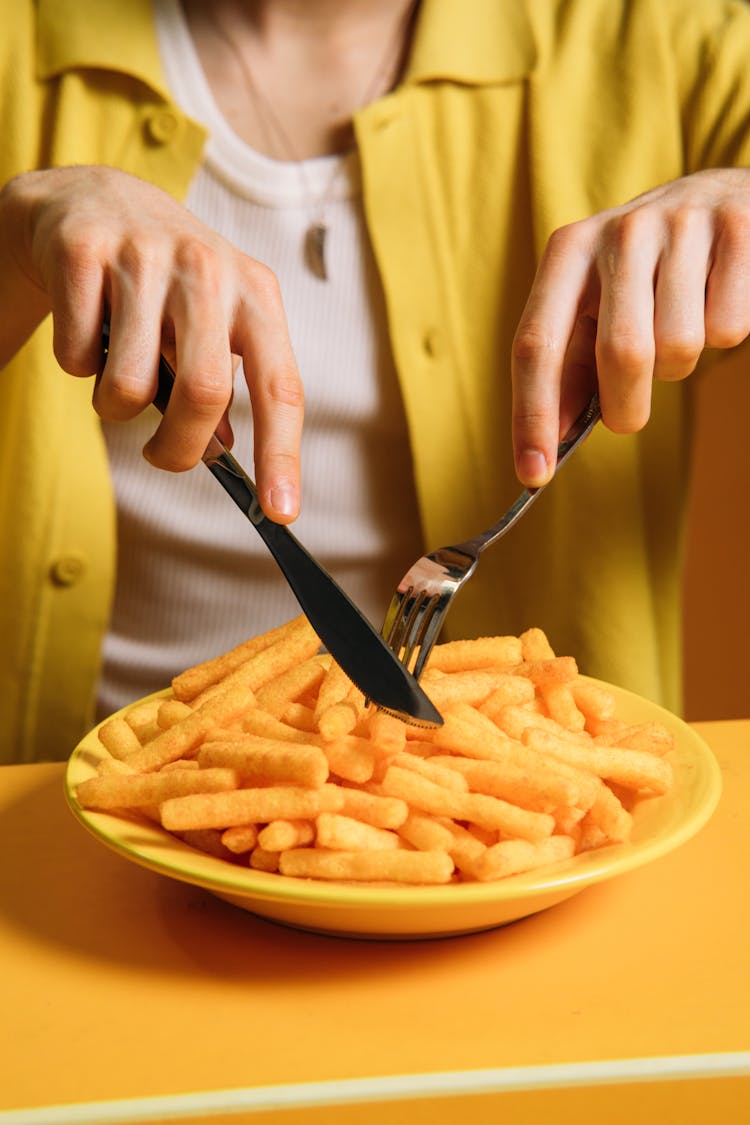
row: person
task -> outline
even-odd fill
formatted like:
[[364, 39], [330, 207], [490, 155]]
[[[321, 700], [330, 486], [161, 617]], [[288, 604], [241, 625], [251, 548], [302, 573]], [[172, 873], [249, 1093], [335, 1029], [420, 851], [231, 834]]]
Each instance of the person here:
[[[575, 655], [581, 669], [680, 711], [680, 543], [684, 526], [692, 388], [715, 351], [740, 347], [750, 328], [750, 10], [743, 0], [342, 0], [133, 1], [129, 4], [1, 0], [4, 143], [0, 152], [0, 356], [3, 392], [0, 509], [3, 531], [0, 761], [65, 758], [95, 717], [168, 682], [171, 674], [295, 613], [294, 600], [255, 537], [198, 462], [214, 429], [254, 473], [265, 512], [296, 530], [378, 625], [398, 578], [421, 551], [460, 540], [495, 522], [519, 491], [551, 480], [559, 437], [597, 388], [604, 419], [512, 533], [487, 555], [449, 614], [444, 638], [544, 628], [557, 651]], [[162, 421], [150, 407], [160, 350], [177, 368], [173, 396]], [[102, 323], [110, 322], [110, 348], [102, 371]]]

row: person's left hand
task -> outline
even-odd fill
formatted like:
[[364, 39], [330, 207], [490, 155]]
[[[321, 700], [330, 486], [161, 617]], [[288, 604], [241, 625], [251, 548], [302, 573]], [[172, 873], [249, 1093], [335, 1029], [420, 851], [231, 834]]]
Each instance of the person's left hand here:
[[750, 169], [721, 169], [700, 172], [663, 185], [622, 206], [558, 229], [549, 240], [516, 333], [513, 348], [513, 441], [516, 470], [520, 481], [530, 487], [546, 483], [554, 472], [558, 442], [595, 389], [599, 390], [603, 424], [616, 433], [632, 433], [644, 427], [650, 415], [652, 380], [681, 380], [693, 371], [704, 348], [732, 348], [750, 335]]

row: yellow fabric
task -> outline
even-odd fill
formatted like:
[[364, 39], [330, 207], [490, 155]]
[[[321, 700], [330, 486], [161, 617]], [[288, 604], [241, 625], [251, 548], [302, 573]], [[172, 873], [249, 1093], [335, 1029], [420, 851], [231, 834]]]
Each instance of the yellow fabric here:
[[[426, 547], [454, 541], [492, 523], [517, 495], [510, 448], [509, 346], [545, 240], [553, 229], [702, 166], [750, 163], [750, 8], [738, 0], [423, 0], [409, 71], [398, 91], [363, 111], [357, 120], [366, 210], [386, 296], [392, 340], [410, 429]], [[679, 558], [683, 527], [690, 412], [689, 383], [656, 388], [653, 420], [639, 437], [614, 437], [600, 427], [513, 533], [488, 553], [448, 618], [450, 635], [519, 631], [532, 624], [545, 628], [557, 650], [575, 654], [582, 669], [680, 710]], [[90, 382], [62, 376], [51, 354], [51, 324], [45, 323], [2, 374], [0, 525], [2, 532], [0, 692], [0, 761], [65, 757], [91, 721], [93, 686], [114, 578], [115, 528], [104, 446], [90, 403]], [[117, 165], [183, 198], [202, 149], [204, 134], [171, 104], [160, 70], [149, 1], [1, 0], [0, 91], [3, 109], [0, 181], [29, 168], [89, 162]]]

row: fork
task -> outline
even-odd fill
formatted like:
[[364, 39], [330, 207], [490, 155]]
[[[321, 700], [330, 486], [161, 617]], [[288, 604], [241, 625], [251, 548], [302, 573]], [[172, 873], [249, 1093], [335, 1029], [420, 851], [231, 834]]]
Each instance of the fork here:
[[[406, 573], [396, 588], [387, 611], [381, 633], [387, 644], [409, 669], [415, 656], [413, 675], [418, 679], [435, 644], [453, 599], [475, 570], [481, 553], [505, 534], [529, 508], [547, 485], [524, 490], [496, 524], [469, 540], [440, 548], [419, 558]], [[598, 394], [594, 394], [586, 408], [573, 424], [558, 446], [556, 465], [558, 469], [590, 432], [601, 416]]]

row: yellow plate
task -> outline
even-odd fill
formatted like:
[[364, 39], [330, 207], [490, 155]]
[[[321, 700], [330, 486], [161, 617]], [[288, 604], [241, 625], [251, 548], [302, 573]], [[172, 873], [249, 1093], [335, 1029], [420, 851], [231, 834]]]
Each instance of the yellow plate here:
[[661, 721], [675, 736], [676, 745], [671, 757], [675, 770], [675, 785], [667, 795], [643, 801], [635, 810], [632, 838], [628, 843], [588, 852], [553, 866], [491, 883], [471, 883], [434, 887], [404, 887], [326, 883], [259, 872], [196, 851], [153, 823], [82, 809], [74, 798], [77, 784], [95, 773], [97, 763], [108, 755], [97, 738], [97, 727], [84, 738], [69, 759], [66, 775], [66, 795], [73, 813], [94, 836], [119, 854], [151, 870], [203, 888], [248, 911], [299, 928], [331, 934], [384, 939], [412, 939], [470, 933], [499, 926], [557, 904], [593, 884], [637, 868], [673, 850], [697, 833], [710, 817], [719, 800], [722, 779], [717, 762], [707, 745], [689, 726], [665, 710], [627, 691], [605, 684], [616, 696], [617, 716], [629, 722]]

